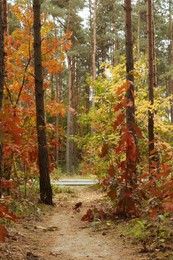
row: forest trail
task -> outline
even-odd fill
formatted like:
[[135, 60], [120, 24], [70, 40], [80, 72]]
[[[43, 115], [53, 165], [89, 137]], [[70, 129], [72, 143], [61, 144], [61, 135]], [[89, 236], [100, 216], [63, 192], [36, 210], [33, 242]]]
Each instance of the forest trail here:
[[[103, 196], [100, 192], [95, 191], [91, 188], [81, 187], [73, 187], [71, 191], [75, 188], [75, 193], [61, 193], [55, 197], [56, 207], [50, 208], [50, 212], [46, 213], [46, 214], [42, 221], [33, 221], [17, 224], [18, 231], [12, 238], [13, 242], [4, 245], [4, 251], [6, 245], [6, 254], [4, 257], [1, 255], [2, 247], [0, 251], [0, 259], [6, 260], [8, 259], [13, 260], [30, 260], [34, 259], [45, 260], [113, 260], [143, 260], [148, 258], [139, 254], [139, 248], [133, 248], [121, 233], [116, 230], [116, 225], [112, 225], [108, 222], [103, 225], [98, 222], [89, 222], [81, 221], [81, 217], [86, 213], [87, 209], [101, 200]], [[74, 208], [77, 202], [82, 202], [82, 206], [80, 208], [80, 212], [76, 212]]]

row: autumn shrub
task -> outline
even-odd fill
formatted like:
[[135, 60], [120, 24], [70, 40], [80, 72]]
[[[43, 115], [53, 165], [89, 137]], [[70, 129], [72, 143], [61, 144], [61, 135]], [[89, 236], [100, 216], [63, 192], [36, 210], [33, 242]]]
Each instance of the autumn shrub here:
[[[9, 206], [9, 204], [12, 200], [11, 198], [7, 197], [1, 197], [0, 200], [0, 242], [4, 242], [6, 237], [8, 236], [8, 232], [6, 227], [9, 222], [13, 221], [13, 222], [17, 220], [17, 216], [14, 213]], [[15, 187], [14, 182], [10, 180], [6, 180], [2, 178], [0, 181], [1, 181], [0, 185], [1, 189], [15, 189]]]
[[[145, 56], [135, 64], [135, 87], [136, 125], [133, 126], [137, 142], [137, 147], [132, 135], [126, 127], [126, 107], [130, 105], [125, 95], [129, 85], [125, 78], [125, 67], [123, 63], [115, 67], [105, 66], [105, 74], [94, 82], [95, 98], [95, 104], [88, 115], [82, 115], [79, 121], [82, 126], [89, 124], [92, 132], [83, 137], [78, 137], [78, 144], [83, 153], [83, 172], [92, 171], [100, 179], [103, 186], [112, 202], [115, 209], [114, 213], [120, 215], [125, 213], [126, 216], [140, 215], [142, 207], [148, 203], [148, 214], [152, 215], [162, 213], [167, 210], [172, 210], [171, 204], [173, 183], [172, 182], [172, 152], [170, 134], [172, 127], [169, 117], [167, 113], [170, 98], [164, 98], [160, 90], [155, 90], [156, 100], [155, 105], [151, 105], [147, 99], [147, 70], [145, 61]], [[159, 154], [159, 168], [157, 174], [151, 178], [148, 168], [148, 110], [155, 111], [155, 128], [156, 136], [154, 153]], [[127, 150], [132, 161], [137, 158], [136, 174], [130, 170], [126, 168], [127, 162]]]

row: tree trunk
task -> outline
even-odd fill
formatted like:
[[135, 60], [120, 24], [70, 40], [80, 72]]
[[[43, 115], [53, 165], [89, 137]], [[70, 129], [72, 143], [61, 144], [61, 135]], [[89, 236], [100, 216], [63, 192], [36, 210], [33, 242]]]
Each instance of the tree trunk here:
[[[0, 112], [2, 109], [3, 94], [4, 78], [4, 32], [3, 28], [2, 13], [2, 1], [0, 1]], [[0, 196], [1, 198], [2, 190], [1, 184], [2, 174], [2, 144], [0, 141]]]
[[[148, 0], [147, 10], [147, 14], [148, 38], [148, 61], [149, 65], [148, 82], [149, 101], [152, 106], [154, 103], [154, 88], [156, 85], [156, 69], [155, 58], [154, 37], [154, 31], [153, 4], [152, 0]], [[149, 171], [151, 175], [152, 175], [154, 171], [159, 168], [155, 164], [159, 161], [158, 160], [156, 153], [155, 148], [154, 121], [154, 111], [149, 109], [148, 114], [148, 138], [149, 146], [148, 144], [149, 154]]]
[[135, 116], [134, 97], [134, 76], [133, 72], [134, 68], [133, 54], [133, 50], [132, 31], [132, 20], [131, 13], [132, 9], [131, 4], [131, 0], [125, 0], [125, 13], [126, 33], [126, 71], [127, 75], [126, 77], [127, 79], [130, 83], [130, 87], [127, 91], [126, 94], [127, 102], [131, 102], [132, 105], [131, 106], [127, 106], [126, 111], [126, 118], [127, 128], [128, 128], [130, 132], [134, 134], [133, 127], [133, 126], [135, 122]]
[[[79, 81], [80, 73], [78, 76], [78, 69], [77, 69], [79, 66], [77, 57], [75, 57], [74, 68], [74, 88], [73, 97], [74, 103], [73, 101], [74, 115], [73, 114], [74, 122], [74, 135], [75, 137], [78, 133], [78, 127], [77, 116], [79, 108], [79, 84], [78, 79]], [[73, 164], [76, 170], [78, 164], [79, 152], [77, 145], [78, 144], [74, 141], [73, 143], [74, 147], [73, 146], [74, 159]]]
[[[96, 79], [96, 19], [97, 11], [96, 13], [97, 9], [97, 0], [94, 0], [93, 7], [93, 13], [92, 30], [93, 34], [92, 35], [92, 77], [93, 83]], [[93, 87], [92, 88], [92, 93], [91, 97], [92, 95], [91, 106], [94, 107], [95, 105], [95, 91]], [[92, 129], [91, 127], [91, 133], [95, 132], [94, 131], [93, 127]]]
[[[169, 3], [169, 38], [170, 42], [169, 47], [169, 54], [168, 61], [171, 68], [173, 65], [173, 23], [172, 19], [173, 11], [173, 5], [172, 0], [170, 0]], [[171, 77], [170, 75], [168, 80], [169, 88], [169, 94], [172, 95], [173, 95], [173, 77], [171, 73]], [[173, 97], [171, 100], [171, 106], [170, 110], [171, 118], [171, 123], [173, 123]]]
[[118, 64], [119, 57], [118, 56], [118, 40], [117, 27], [117, 23], [116, 8], [116, 3], [117, 2], [113, 3], [114, 17], [113, 16], [114, 22], [114, 28], [113, 26], [114, 30], [114, 38], [115, 36], [114, 40], [113, 53], [113, 62], [112, 60], [113, 66], [114, 66]]
[[4, 32], [3, 28], [2, 11], [2, 3], [0, 0], [0, 111], [2, 108], [3, 94], [4, 78]]
[[[76, 119], [77, 108], [76, 101], [78, 88], [77, 90], [76, 74], [77, 72], [76, 65], [76, 56], [73, 54], [69, 54], [68, 56], [67, 54], [68, 64], [68, 105], [67, 126], [67, 135], [66, 156], [66, 164], [67, 174], [71, 174], [75, 171], [77, 164], [77, 147], [75, 141], [71, 138], [76, 135], [77, 123], [77, 117]], [[71, 12], [72, 14], [73, 5], [73, 1], [69, 1], [68, 14], [67, 27], [67, 31], [71, 31], [71, 27], [70, 23], [72, 18]], [[73, 47], [74, 47], [76, 43], [76, 41], [75, 36], [72, 40]]]
[[6, 35], [8, 30], [7, 15], [7, 0], [2, 0], [2, 12], [3, 26], [4, 32]]
[[[72, 86], [73, 88], [72, 70], [72, 57], [67, 54], [68, 68], [68, 104], [67, 123], [67, 133], [66, 152], [66, 171], [68, 175], [72, 174], [73, 170], [73, 141], [71, 138], [71, 137], [73, 133], [73, 123], [72, 104], [72, 100], [73, 96], [72, 91], [73, 91]], [[71, 12], [72, 4], [71, 0], [70, 0], [68, 5], [68, 9], [67, 26], [67, 31], [71, 31], [70, 30]]]
[[71, 138], [71, 137], [73, 134], [73, 119], [72, 102], [73, 95], [72, 84], [72, 57], [68, 57], [68, 107], [67, 124], [67, 137], [66, 154], [66, 162], [67, 174], [72, 174], [73, 168], [73, 141]]
[[[128, 131], [128, 135], [131, 136], [131, 143], [133, 139], [133, 144], [135, 147], [134, 149], [136, 149], [136, 139], [134, 128], [135, 120], [135, 108], [134, 101], [135, 103], [134, 96], [134, 68], [133, 53], [133, 49], [132, 28], [132, 11], [131, 0], [125, 0], [125, 13], [126, 35], [125, 40], [126, 38], [126, 79], [129, 81], [130, 85], [126, 92], [127, 103], [130, 103], [131, 105], [126, 107], [126, 123]], [[136, 154], [134, 154], [135, 158], [134, 157], [132, 161], [131, 154], [131, 147], [127, 143], [126, 162], [126, 174], [131, 181], [131, 184], [136, 181]]]
[[94, 0], [94, 4], [93, 9], [94, 7], [93, 20], [93, 42], [92, 57], [92, 76], [93, 82], [96, 78], [96, 3], [97, 5], [96, 1], [98, 0]]
[[137, 4], [138, 8], [138, 19], [137, 34], [137, 49], [138, 57], [140, 57], [140, 33], [141, 19], [140, 4], [140, 0], [138, 0]]
[[45, 115], [44, 106], [44, 99], [43, 80], [42, 71], [41, 48], [41, 32], [40, 9], [40, 1], [38, 0], [33, 0], [34, 22], [34, 60], [35, 82], [35, 88], [36, 110], [37, 126], [38, 148], [38, 160], [40, 176], [40, 198], [41, 202], [49, 205], [53, 205], [52, 198], [52, 188], [51, 188], [49, 172], [48, 153], [46, 135]]
[[[59, 103], [61, 98], [60, 94], [62, 86], [62, 72], [59, 72], [55, 74], [55, 78], [56, 88], [56, 99]], [[55, 119], [56, 133], [56, 139], [59, 143], [59, 128], [60, 124], [59, 119], [60, 119], [59, 114], [57, 114]], [[59, 163], [60, 155], [59, 145], [57, 143], [55, 148], [56, 154], [55, 152], [56, 156], [56, 161], [57, 165]]]

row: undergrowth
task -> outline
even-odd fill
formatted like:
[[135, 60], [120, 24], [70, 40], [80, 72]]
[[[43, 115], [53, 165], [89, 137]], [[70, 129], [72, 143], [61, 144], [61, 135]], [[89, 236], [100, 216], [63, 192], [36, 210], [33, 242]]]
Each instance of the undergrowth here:
[[163, 214], [165, 215], [160, 215], [152, 219], [151, 218], [139, 219], [133, 219], [126, 221], [117, 221], [117, 228], [122, 234], [122, 236], [129, 238], [132, 244], [139, 245], [143, 246], [139, 253], [146, 254], [150, 259], [167, 260], [165, 259], [172, 260], [173, 258], [173, 217], [168, 214]]

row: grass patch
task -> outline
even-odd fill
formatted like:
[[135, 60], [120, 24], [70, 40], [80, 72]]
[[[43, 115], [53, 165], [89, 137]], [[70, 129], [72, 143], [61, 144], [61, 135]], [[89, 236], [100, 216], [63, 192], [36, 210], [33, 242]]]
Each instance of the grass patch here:
[[168, 214], [164, 214], [166, 215], [160, 215], [153, 219], [133, 219], [124, 223], [120, 222], [119, 224], [118, 222], [118, 227], [121, 231], [124, 236], [129, 237], [129, 238], [132, 242], [132, 244], [140, 244], [142, 247], [140, 253], [144, 253], [148, 255], [149, 259], [167, 260], [165, 259], [172, 260], [173, 258], [173, 221], [172, 217]]

